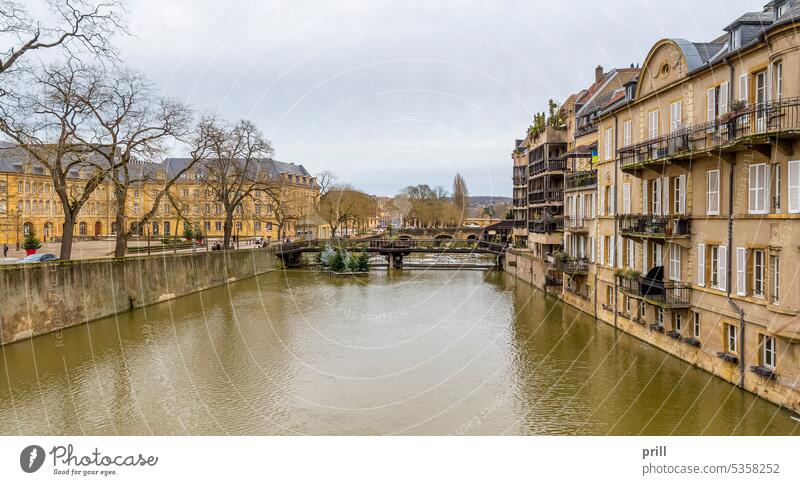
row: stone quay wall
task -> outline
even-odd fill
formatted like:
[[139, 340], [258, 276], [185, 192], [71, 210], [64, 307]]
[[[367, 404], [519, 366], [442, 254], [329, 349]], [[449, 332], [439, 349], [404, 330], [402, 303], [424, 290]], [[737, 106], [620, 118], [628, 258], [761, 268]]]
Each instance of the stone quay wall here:
[[257, 248], [243, 250], [184, 253], [118, 258], [68, 261], [28, 265], [0, 265], [0, 345], [17, 341], [189, 294], [274, 270], [280, 266], [272, 248]]

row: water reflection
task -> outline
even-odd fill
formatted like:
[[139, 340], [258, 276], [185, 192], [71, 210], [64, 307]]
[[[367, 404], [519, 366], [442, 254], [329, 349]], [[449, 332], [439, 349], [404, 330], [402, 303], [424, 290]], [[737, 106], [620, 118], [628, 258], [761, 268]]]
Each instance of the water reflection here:
[[799, 432], [788, 413], [558, 302], [502, 273], [473, 271], [375, 271], [368, 279], [337, 279], [300, 271], [266, 275], [111, 318], [3, 347], [0, 368], [0, 434], [706, 434], [789, 434]]

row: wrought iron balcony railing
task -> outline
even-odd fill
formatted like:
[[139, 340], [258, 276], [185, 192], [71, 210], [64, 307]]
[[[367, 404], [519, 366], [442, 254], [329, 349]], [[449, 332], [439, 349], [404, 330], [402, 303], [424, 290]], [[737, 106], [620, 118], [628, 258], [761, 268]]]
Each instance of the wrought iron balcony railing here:
[[735, 113], [728, 114], [714, 121], [680, 128], [668, 134], [617, 150], [621, 168], [628, 169], [644, 166], [651, 163], [688, 157], [694, 154], [734, 146], [741, 142], [751, 142], [759, 138], [788, 133], [800, 133], [800, 97], [773, 100], [769, 102], [749, 105]]
[[545, 286], [552, 287], [561, 287], [563, 279], [561, 274], [557, 275], [547, 274], [545, 277]]
[[533, 221], [529, 222], [529, 232], [540, 234], [545, 234], [559, 232], [563, 231], [564, 227], [563, 224], [563, 220], [554, 220], [548, 221], [540, 220], [538, 221]]
[[563, 272], [569, 274], [587, 274], [589, 269], [589, 260], [585, 258], [567, 257], [556, 261], [557, 268]]
[[532, 204], [559, 203], [563, 203], [563, 189], [548, 189], [532, 191], [529, 195], [529, 203]]
[[688, 307], [690, 302], [691, 290], [691, 286], [689, 283], [670, 281], [664, 281], [646, 277], [630, 278], [618, 276], [621, 291], [633, 296], [645, 299], [649, 302], [662, 306], [672, 308]]
[[571, 232], [584, 232], [589, 230], [589, 222], [591, 219], [580, 217], [565, 216], [564, 221], [564, 229]]
[[565, 178], [565, 190], [573, 190], [593, 187], [597, 185], [597, 170], [589, 170], [587, 171], [579, 171], [568, 174]]
[[515, 186], [527, 186], [528, 181], [526, 176], [513, 176], [512, 178], [514, 187]]
[[690, 233], [690, 219], [684, 215], [649, 215], [636, 214], [621, 216], [620, 227], [620, 231], [623, 236], [632, 236], [648, 238], [666, 238], [688, 236]]
[[557, 158], [556, 159], [544, 160], [535, 162], [531, 164], [529, 169], [529, 173], [531, 177], [547, 171], [562, 171], [566, 170], [567, 163], [565, 158]]

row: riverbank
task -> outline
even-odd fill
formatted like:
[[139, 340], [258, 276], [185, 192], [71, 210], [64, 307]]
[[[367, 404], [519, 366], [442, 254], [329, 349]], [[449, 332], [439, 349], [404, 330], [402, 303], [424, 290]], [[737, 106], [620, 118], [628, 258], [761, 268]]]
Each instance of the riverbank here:
[[797, 414], [800, 413], [800, 383], [779, 379], [765, 379], [750, 371], [741, 372], [739, 367], [733, 363], [722, 359], [714, 352], [703, 346], [701, 340], [689, 341], [675, 334], [666, 333], [663, 329], [656, 329], [645, 320], [614, 309], [604, 304], [598, 308], [596, 295], [581, 296], [565, 291], [562, 285], [551, 285], [547, 277], [549, 266], [547, 262], [525, 251], [509, 251], [504, 266], [504, 271], [514, 276], [516, 281], [521, 281], [553, 296], [593, 318], [635, 337], [655, 348], [665, 352], [711, 374], [773, 403], [786, 408]]
[[278, 265], [273, 249], [255, 248], [241, 250], [188, 253], [165, 253], [148, 256], [61, 261], [45, 264], [0, 266], [0, 345], [66, 328], [229, 283], [276, 269]]

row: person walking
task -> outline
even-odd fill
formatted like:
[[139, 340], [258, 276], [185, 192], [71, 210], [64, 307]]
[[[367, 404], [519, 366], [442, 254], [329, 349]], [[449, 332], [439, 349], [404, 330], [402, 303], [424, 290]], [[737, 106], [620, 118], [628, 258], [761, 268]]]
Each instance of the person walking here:
[[7, 243], [4, 243], [3, 246], [3, 258], [7, 258], [9, 247]]

